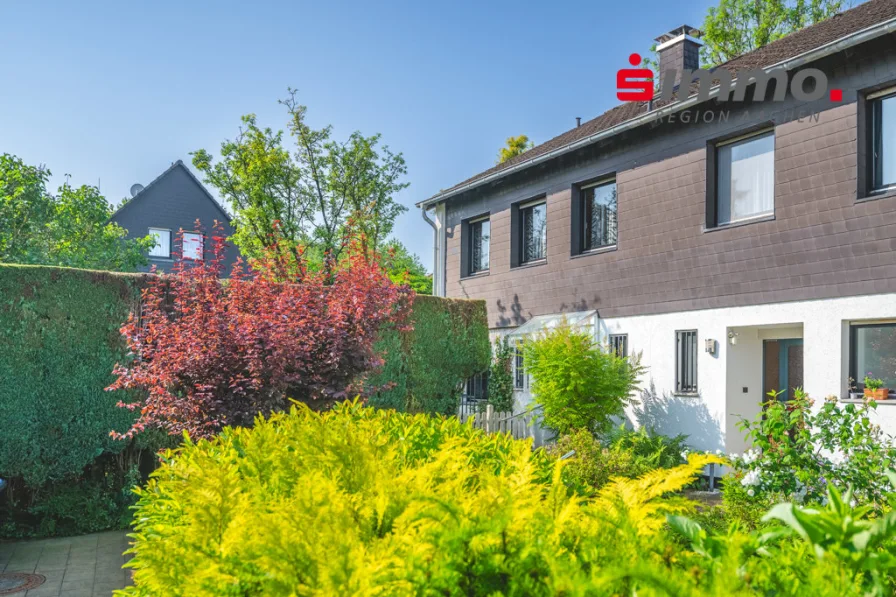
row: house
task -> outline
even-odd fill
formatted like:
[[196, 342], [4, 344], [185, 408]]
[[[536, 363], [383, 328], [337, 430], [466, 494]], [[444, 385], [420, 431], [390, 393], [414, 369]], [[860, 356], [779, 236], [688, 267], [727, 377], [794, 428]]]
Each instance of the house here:
[[[668, 434], [687, 433], [695, 448], [741, 452], [746, 445], [736, 422], [757, 416], [770, 390], [783, 391], [782, 400], [801, 386], [818, 402], [830, 395], [843, 402], [857, 401], [867, 371], [896, 391], [896, 0], [873, 0], [733, 60], [666, 98], [658, 94], [645, 101], [627, 101], [547, 142], [418, 203], [435, 233], [435, 295], [486, 299], [491, 333], [518, 339], [556, 324], [563, 317], [593, 330], [599, 341], [624, 354], [641, 353], [646, 370], [640, 404], [626, 413], [631, 420]], [[661, 73], [696, 69], [700, 32], [684, 26], [657, 39]], [[886, 432], [896, 435], [896, 399], [881, 402], [875, 415]], [[515, 359], [518, 409], [530, 400], [522, 358]], [[743, 96], [724, 87], [729, 75]], [[708, 94], [695, 92], [704, 85], [712, 85]]]
[[[224, 236], [228, 237], [234, 233], [230, 216], [182, 161], [178, 160], [145, 187], [136, 183], [132, 188], [132, 198], [121, 206], [110, 218], [128, 231], [128, 238], [141, 238], [149, 234], [157, 238], [157, 246], [149, 252], [150, 267], [155, 266], [157, 270], [166, 271], [171, 269], [179, 252], [179, 233], [183, 229], [183, 256], [193, 259], [208, 259], [212, 257], [211, 233], [216, 221], [222, 223]], [[239, 255], [238, 248], [229, 245], [225, 252], [223, 271], [228, 274]], [[196, 225], [197, 219], [200, 223], [200, 230]]]

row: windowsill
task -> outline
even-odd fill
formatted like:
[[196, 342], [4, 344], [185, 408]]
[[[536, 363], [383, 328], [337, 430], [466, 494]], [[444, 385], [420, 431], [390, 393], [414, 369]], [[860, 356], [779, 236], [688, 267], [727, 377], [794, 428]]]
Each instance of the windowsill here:
[[696, 398], [700, 396], [699, 392], [673, 392], [672, 395], [678, 397]]
[[173, 262], [175, 260], [171, 257], [164, 257], [152, 256], [148, 256], [149, 261], [150, 260], [159, 261], [169, 262]]
[[528, 268], [535, 267], [543, 265], [547, 263], [547, 259], [543, 258], [538, 260], [524, 263], [518, 265], [511, 268], [513, 270], [523, 269]]
[[870, 191], [867, 195], [856, 200], [857, 204], [876, 200], [896, 197], [896, 185], [876, 191]]
[[[845, 398], [840, 398], [837, 402], [851, 404], [865, 404], [864, 394], [852, 392]], [[890, 392], [887, 400], [878, 400], [874, 402], [879, 405], [896, 405], [896, 393]]]
[[571, 256], [572, 259], [586, 257], [594, 255], [616, 251], [618, 246], [614, 244], [584, 251]]
[[490, 272], [489, 270], [484, 270], [463, 276], [460, 279], [460, 281], [464, 281], [488, 276]]
[[748, 219], [738, 221], [713, 227], [703, 227], [703, 233], [706, 233], [735, 228], [761, 222], [765, 222], [772, 221], [776, 219], [774, 214], [770, 214]]

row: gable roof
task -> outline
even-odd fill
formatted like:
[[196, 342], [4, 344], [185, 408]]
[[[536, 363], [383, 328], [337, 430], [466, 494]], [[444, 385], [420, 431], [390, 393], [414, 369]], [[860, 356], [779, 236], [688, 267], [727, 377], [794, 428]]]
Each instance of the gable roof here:
[[[717, 67], [727, 69], [735, 80], [738, 72], [760, 68], [768, 70], [778, 67], [793, 68], [859, 43], [896, 31], [896, 0], [870, 0], [854, 8], [837, 14], [826, 20], [791, 34], [755, 50], [737, 57]], [[595, 118], [525, 152], [438, 193], [428, 199], [417, 203], [417, 207], [426, 207], [510, 174], [623, 131], [660, 118], [672, 112], [691, 107], [695, 104], [696, 84], [685, 101], [659, 102], [629, 102], [618, 105]]]
[[221, 205], [210, 193], [202, 183], [183, 162], [182, 160], [178, 159], [168, 168], [154, 179], [140, 191], [116, 210], [110, 217], [111, 222], [116, 216], [142, 197], [146, 195], [148, 190], [152, 188], [157, 183], [178, 168], [182, 169], [202, 191], [205, 197], [207, 197], [222, 215], [226, 223], [231, 224], [231, 217]]

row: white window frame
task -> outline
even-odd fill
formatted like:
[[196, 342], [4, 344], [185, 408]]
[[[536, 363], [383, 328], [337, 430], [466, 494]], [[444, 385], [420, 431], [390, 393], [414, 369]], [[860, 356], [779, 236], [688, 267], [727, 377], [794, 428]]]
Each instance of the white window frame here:
[[[715, 154], [714, 159], [714, 165], [715, 171], [712, 175], [715, 182], [714, 198], [713, 196], [715, 217], [711, 227], [725, 227], [768, 218], [774, 216], [775, 210], [775, 163], [777, 138], [774, 126], [761, 129], [717, 142], [712, 148]], [[722, 164], [719, 158], [720, 149], [767, 135], [771, 136], [773, 141], [772, 156], [772, 205], [770, 211], [760, 213], [735, 219], [730, 217], [728, 222], [720, 222], [719, 218], [720, 206], [720, 199], [719, 171]]]
[[[148, 227], [148, 234], [157, 239], [157, 245], [150, 249], [148, 255], [150, 258], [169, 259], [171, 258], [171, 242], [172, 234], [170, 229], [154, 227]], [[154, 252], [161, 248], [162, 244], [159, 240], [160, 236], [157, 236], [153, 233], [162, 233], [167, 234], [167, 254], [157, 254]]]
[[[186, 260], [197, 261], [204, 261], [204, 236], [201, 232], [195, 231], [184, 231], [182, 234], [182, 243], [181, 250], [182, 258]], [[198, 254], [198, 258], [196, 257], [188, 256], [186, 252], [185, 247], [188, 235], [194, 237], [198, 237], [199, 245]]]

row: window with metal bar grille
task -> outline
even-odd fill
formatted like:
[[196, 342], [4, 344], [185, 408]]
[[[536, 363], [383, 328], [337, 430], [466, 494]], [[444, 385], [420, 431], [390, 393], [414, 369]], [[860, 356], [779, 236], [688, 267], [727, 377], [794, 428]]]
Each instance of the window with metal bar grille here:
[[609, 336], [609, 344], [611, 351], [620, 357], [628, 357], [627, 334], [614, 334]]
[[696, 330], [687, 330], [683, 331], [676, 331], [676, 393], [692, 394], [697, 393], [697, 359], [698, 351]]
[[517, 389], [525, 389], [526, 379], [523, 355], [521, 348], [517, 347], [515, 350], [515, 370], [514, 387]]

